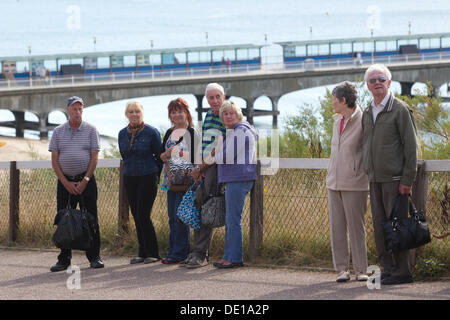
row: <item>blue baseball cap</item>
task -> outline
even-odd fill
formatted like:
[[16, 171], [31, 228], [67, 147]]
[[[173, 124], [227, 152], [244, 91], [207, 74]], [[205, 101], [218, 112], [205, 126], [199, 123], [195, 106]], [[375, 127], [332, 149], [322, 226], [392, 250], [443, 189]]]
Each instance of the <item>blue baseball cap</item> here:
[[68, 99], [67, 106], [71, 106], [72, 105], [76, 102], [80, 102], [83, 106], [84, 104], [83, 99], [77, 96], [73, 96]]

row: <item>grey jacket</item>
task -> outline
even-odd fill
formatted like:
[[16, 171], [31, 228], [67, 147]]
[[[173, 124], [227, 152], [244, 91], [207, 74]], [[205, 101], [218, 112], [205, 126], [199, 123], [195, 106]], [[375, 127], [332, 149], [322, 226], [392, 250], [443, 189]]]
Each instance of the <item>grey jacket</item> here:
[[397, 98], [392, 93], [388, 93], [391, 95], [385, 107], [378, 115], [375, 124], [373, 120], [372, 106], [367, 107], [363, 113], [362, 121], [363, 135], [363, 166], [365, 171], [368, 175], [370, 182], [390, 182], [399, 180], [401, 184], [408, 186], [412, 185], [415, 179], [417, 162], [417, 139], [416, 134], [417, 130], [413, 113], [406, 103]]

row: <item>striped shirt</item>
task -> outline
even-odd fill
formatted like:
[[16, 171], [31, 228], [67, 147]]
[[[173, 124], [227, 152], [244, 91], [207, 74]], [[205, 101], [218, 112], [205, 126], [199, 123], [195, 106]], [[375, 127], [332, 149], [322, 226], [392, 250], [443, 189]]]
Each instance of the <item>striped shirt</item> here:
[[220, 134], [225, 137], [226, 132], [226, 128], [222, 125], [222, 121], [219, 116], [214, 115], [211, 108], [207, 113], [205, 117], [205, 121], [203, 122], [202, 129], [202, 154], [203, 158], [209, 155], [214, 149], [217, 143], [217, 138]]
[[49, 145], [49, 152], [55, 151], [58, 152], [58, 161], [62, 171], [64, 174], [69, 176], [78, 175], [87, 171], [88, 166], [91, 156], [91, 151], [100, 150], [100, 145], [98, 131], [93, 125], [83, 121], [77, 130], [72, 129], [69, 124], [69, 122], [62, 124], [55, 128]]

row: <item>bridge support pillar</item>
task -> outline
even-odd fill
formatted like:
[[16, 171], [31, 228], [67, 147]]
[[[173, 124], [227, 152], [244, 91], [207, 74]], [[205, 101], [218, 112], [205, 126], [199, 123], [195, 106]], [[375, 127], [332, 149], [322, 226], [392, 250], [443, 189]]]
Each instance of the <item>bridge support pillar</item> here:
[[16, 137], [23, 138], [24, 136], [24, 125], [25, 121], [24, 116], [25, 112], [19, 111], [12, 111], [13, 115], [14, 113], [15, 121]]
[[38, 117], [39, 121], [39, 125], [40, 139], [47, 139], [48, 137], [48, 113], [44, 113], [46, 114], [39, 114]]
[[440, 92], [440, 86], [442, 86], [437, 83], [431, 83], [433, 89], [432, 96], [432, 97], [437, 98], [439, 96]]
[[255, 102], [256, 98], [245, 98], [246, 104], [246, 115], [247, 121], [251, 124], [253, 124], [254, 112], [254, 100]]
[[277, 96], [273, 97], [269, 97], [272, 103], [272, 113], [273, 111], [272, 118], [272, 128], [277, 128], [278, 122], [278, 113], [279, 115], [278, 107], [278, 103], [280, 96]]
[[412, 86], [415, 84], [412, 82], [400, 82], [401, 88], [401, 95], [413, 96], [412, 95]]
[[197, 100], [197, 110], [196, 108], [197, 114], [197, 120], [200, 122], [202, 122], [202, 118], [203, 106], [202, 107], [204, 95], [195, 95], [195, 96]]

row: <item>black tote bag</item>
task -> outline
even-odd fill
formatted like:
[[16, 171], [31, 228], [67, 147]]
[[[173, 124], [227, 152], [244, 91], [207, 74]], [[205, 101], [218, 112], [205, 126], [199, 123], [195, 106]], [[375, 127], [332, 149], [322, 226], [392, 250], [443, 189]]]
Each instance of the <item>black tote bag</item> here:
[[93, 216], [86, 210], [82, 196], [80, 196], [80, 210], [71, 208], [70, 194], [67, 207], [59, 211], [56, 216], [53, 224], [58, 226], [54, 233], [52, 239], [56, 247], [63, 249], [71, 249], [87, 251], [93, 246], [94, 220]]
[[408, 197], [409, 205], [409, 217], [402, 219], [398, 217], [399, 203], [402, 196], [400, 193], [396, 198], [394, 206], [390, 214], [390, 218], [388, 220], [384, 221], [382, 225], [384, 234], [385, 248], [389, 253], [396, 253], [405, 250], [416, 248], [428, 243], [431, 242], [430, 234], [423, 211], [417, 211], [411, 199]]

